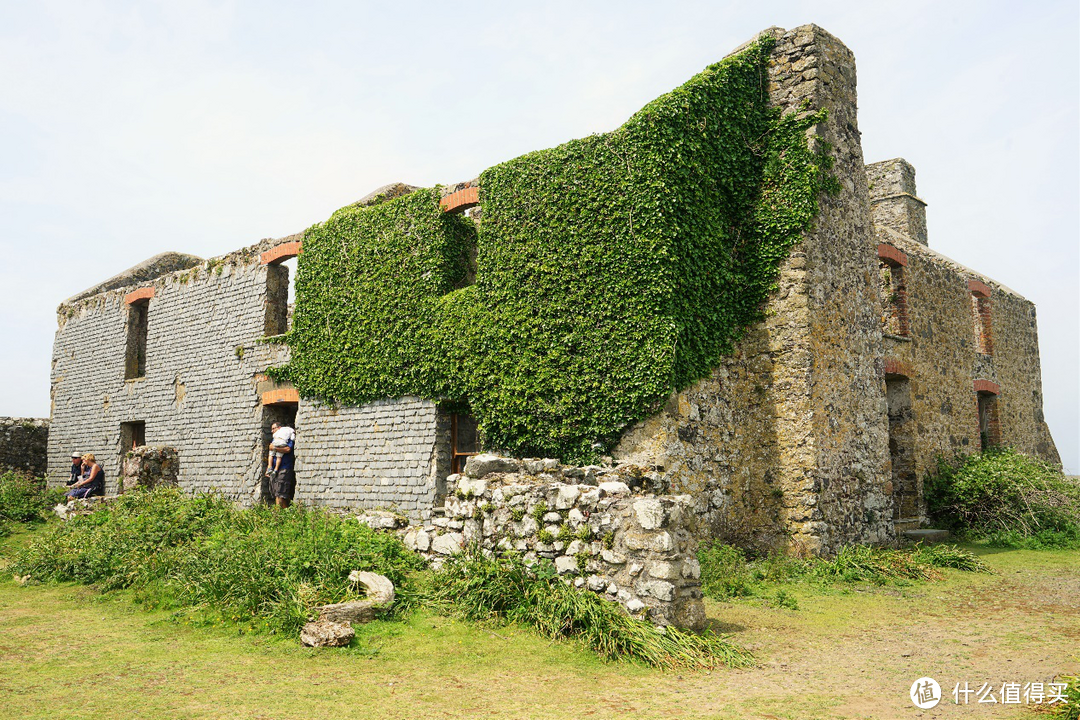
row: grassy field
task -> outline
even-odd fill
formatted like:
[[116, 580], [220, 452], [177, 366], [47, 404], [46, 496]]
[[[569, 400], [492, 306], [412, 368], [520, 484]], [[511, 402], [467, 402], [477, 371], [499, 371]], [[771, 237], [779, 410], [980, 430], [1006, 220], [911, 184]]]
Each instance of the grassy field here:
[[[1080, 551], [997, 551], [976, 549], [996, 574], [986, 575], [945, 571], [945, 581], [893, 586], [860, 585], [826, 588], [800, 583], [775, 586], [796, 599], [799, 610], [780, 608], [755, 598], [728, 603], [708, 602], [708, 611], [718, 628], [754, 650], [760, 663], [755, 669], [673, 673], [602, 662], [576, 645], [544, 641], [527, 630], [511, 627], [478, 627], [431, 615], [415, 615], [406, 622], [378, 622], [358, 628], [358, 639], [350, 649], [318, 651], [300, 648], [296, 641], [241, 634], [228, 626], [196, 627], [175, 623], [169, 614], [136, 610], [121, 596], [102, 597], [89, 588], [68, 585], [19, 587], [0, 571], [0, 717], [21, 718], [471, 718], [866, 718], [1037, 717], [1020, 705], [954, 705], [950, 694], [954, 684], [1048, 681], [1057, 673], [1080, 671]], [[934, 710], [918, 711], [907, 697], [912, 680], [925, 675], [938, 679], [947, 699]], [[18, 532], [0, 545], [3, 555], [27, 538]]]

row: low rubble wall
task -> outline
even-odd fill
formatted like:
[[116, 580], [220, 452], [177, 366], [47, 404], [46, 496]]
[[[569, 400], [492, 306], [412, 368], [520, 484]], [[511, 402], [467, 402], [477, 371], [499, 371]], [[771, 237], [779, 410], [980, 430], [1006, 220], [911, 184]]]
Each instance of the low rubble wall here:
[[[469, 459], [463, 475], [450, 475], [444, 515], [401, 531], [407, 546], [437, 562], [472, 545], [489, 554], [519, 553], [527, 563], [550, 559], [559, 573], [576, 586], [620, 603], [632, 615], [655, 623], [699, 630], [705, 625], [691, 497], [658, 494], [660, 476], [641, 466], [625, 464], [614, 468], [561, 466], [556, 460], [516, 460], [481, 454]], [[369, 520], [374, 526], [389, 524], [386, 517]]]

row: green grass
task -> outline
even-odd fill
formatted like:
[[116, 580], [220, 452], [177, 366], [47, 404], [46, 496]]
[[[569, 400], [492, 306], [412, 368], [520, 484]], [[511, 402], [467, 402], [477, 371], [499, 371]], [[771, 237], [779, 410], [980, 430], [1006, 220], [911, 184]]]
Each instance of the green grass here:
[[296, 633], [313, 613], [315, 606], [362, 597], [347, 581], [350, 570], [369, 570], [388, 576], [405, 596], [410, 592], [408, 573], [424, 564], [394, 536], [378, 533], [352, 519], [297, 505], [284, 511], [263, 507], [241, 511], [229, 500], [213, 495], [188, 496], [172, 487], [121, 496], [92, 513], [49, 525], [12, 560], [11, 573], [38, 581], [91, 583], [103, 592], [126, 590], [131, 598], [149, 607], [176, 610], [199, 622], [232, 622], [254, 631]]
[[703, 544], [697, 555], [701, 566], [702, 591], [706, 596], [718, 600], [755, 596], [766, 598], [772, 596], [773, 604], [795, 610], [799, 605], [777, 584], [798, 582], [819, 584], [842, 583], [904, 584], [913, 581], [937, 580], [941, 578], [940, 569], [944, 568], [983, 573], [989, 572], [989, 567], [971, 552], [951, 545], [918, 545], [905, 549], [890, 549], [855, 546], [844, 547], [834, 558], [813, 557], [802, 559], [780, 554], [751, 559], [743, 550], [730, 545], [715, 542]]
[[[519, 624], [471, 623], [421, 610], [400, 619], [357, 626], [357, 640], [348, 648], [319, 651], [300, 647], [295, 638], [242, 633], [232, 624], [194, 627], [172, 613], [131, 605], [123, 591], [102, 595], [88, 587], [67, 583], [18, 587], [0, 574], [0, 716], [23, 720], [165, 718], [272, 718], [276, 720], [329, 717], [345, 720], [435, 718], [704, 718], [715, 720], [836, 718], [893, 718], [914, 716], [906, 691], [912, 680], [926, 673], [948, 682], [1006, 677], [1042, 681], [1080, 670], [1075, 641], [1080, 629], [1074, 601], [1080, 588], [1080, 558], [1076, 551], [1028, 551], [974, 547], [995, 575], [941, 569], [945, 579], [935, 583], [896, 585], [794, 582], [782, 587], [801, 603], [798, 614], [771, 604], [706, 602], [711, 621], [754, 650], [760, 662], [753, 668], [663, 671], [635, 664], [604, 662], [579, 642], [546, 638]], [[0, 566], [43, 529], [18, 525], [12, 536], [0, 542]], [[994, 717], [1030, 717], [1029, 710], [996, 707]]]
[[495, 561], [477, 554], [452, 559], [435, 577], [430, 596], [438, 606], [450, 608], [465, 620], [477, 622], [517, 623], [533, 627], [543, 636], [554, 639], [568, 638], [580, 642], [607, 660], [625, 659], [660, 668], [711, 668], [721, 665], [747, 667], [753, 664], [752, 656], [728, 639], [708, 632], [697, 634], [670, 627], [662, 630], [649, 623], [627, 616], [618, 606], [591, 593], [580, 591], [559, 579], [551, 563], [540, 563], [530, 568], [517, 558]]
[[0, 474], [0, 538], [11, 533], [13, 523], [32, 523], [44, 521], [51, 507], [61, 501], [65, 491], [58, 489], [46, 489], [45, 478], [37, 478], [22, 472], [8, 471]]

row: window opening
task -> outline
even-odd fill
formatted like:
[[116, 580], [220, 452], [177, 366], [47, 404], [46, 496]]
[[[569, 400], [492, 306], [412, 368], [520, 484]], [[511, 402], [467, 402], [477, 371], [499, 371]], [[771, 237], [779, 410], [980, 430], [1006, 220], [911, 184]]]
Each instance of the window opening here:
[[267, 266], [264, 335], [268, 337], [285, 334], [288, 330], [291, 317], [291, 306], [293, 290], [292, 278], [294, 274], [289, 266], [290, 261], [295, 267], [295, 257], [288, 261], [277, 262]]
[[974, 340], [977, 351], [982, 354], [992, 355], [993, 349], [991, 326], [991, 303], [990, 298], [972, 294], [971, 298], [974, 323]]
[[133, 302], [128, 305], [128, 313], [126, 329], [125, 380], [137, 379], [145, 377], [148, 327], [148, 311], [149, 299], [144, 299]]
[[145, 421], [129, 421], [120, 424], [120, 446], [121, 456], [137, 447], [142, 446], [146, 444], [145, 435]]
[[891, 477], [894, 503], [894, 520], [917, 519], [920, 515], [921, 499], [915, 469], [915, 443], [910, 381], [907, 377], [896, 375], [886, 375], [886, 394], [889, 432], [888, 441], [892, 473]]
[[986, 450], [1001, 444], [1001, 436], [998, 415], [998, 407], [997, 396], [992, 393], [979, 391], [978, 396], [978, 415], [981, 449]]
[[472, 416], [461, 413], [453, 413], [450, 418], [451, 422], [451, 473], [463, 473], [468, 457], [480, 454], [480, 448], [476, 421]]
[[910, 333], [909, 326], [907, 300], [905, 280], [905, 268], [901, 265], [888, 259], [881, 259], [879, 265], [879, 290], [882, 308], [882, 333], [906, 337]]

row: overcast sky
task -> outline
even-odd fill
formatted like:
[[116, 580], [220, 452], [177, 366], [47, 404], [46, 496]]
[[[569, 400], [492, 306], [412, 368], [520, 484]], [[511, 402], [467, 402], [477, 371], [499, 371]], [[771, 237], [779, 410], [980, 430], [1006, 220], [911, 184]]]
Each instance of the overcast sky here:
[[919, 195], [928, 202], [930, 247], [1001, 282], [1037, 303], [1047, 420], [1068, 470], [1078, 471], [1080, 255], [1078, 112], [1080, 101], [1080, 24], [1076, 0], [1057, 2], [685, 2], [406, 3], [328, 2], [64, 2], [0, 0], [0, 244], [7, 262], [0, 266], [0, 376], [0, 415], [47, 416], [55, 308], [63, 299], [156, 253], [173, 250], [209, 257], [303, 229], [380, 185], [399, 180], [424, 186], [473, 178], [489, 166], [527, 152], [616, 127], [650, 100], [680, 84], [766, 27], [817, 23], [846, 42], [857, 58], [863, 151], [868, 162], [902, 156], [916, 166]]

